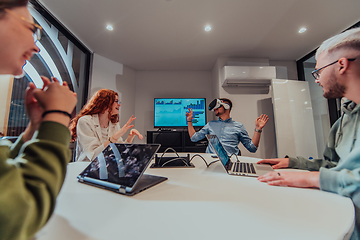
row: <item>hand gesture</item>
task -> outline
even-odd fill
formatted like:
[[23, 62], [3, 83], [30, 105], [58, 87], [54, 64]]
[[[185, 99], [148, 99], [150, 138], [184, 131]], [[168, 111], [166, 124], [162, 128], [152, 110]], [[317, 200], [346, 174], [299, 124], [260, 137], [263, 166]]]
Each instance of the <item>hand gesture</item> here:
[[289, 158], [276, 158], [272, 159], [264, 159], [260, 161], [257, 162], [257, 164], [271, 164], [273, 169], [287, 168], [289, 165]]
[[187, 121], [189, 122], [192, 121], [193, 117], [193, 109], [191, 108], [190, 110], [188, 107], [189, 112], [186, 112]]
[[[43, 120], [42, 115], [46, 110], [58, 110], [65, 111], [71, 113], [75, 106], [77, 101], [76, 94], [70, 90], [66, 82], [61, 86], [56, 78], [52, 78], [53, 82], [52, 82], [47, 78], [42, 76], [41, 78], [44, 84], [42, 89], [37, 89], [33, 83], [29, 83], [29, 85], [25, 93], [25, 107], [30, 120], [29, 124], [25, 131], [23, 136], [23, 140], [26, 141], [30, 139], [35, 131], [37, 130]], [[70, 120], [67, 116], [63, 116], [59, 117], [55, 116], [48, 116], [46, 120], [49, 120], [57, 122], [67, 126]]]
[[314, 187], [319, 188], [319, 172], [271, 172], [257, 178], [260, 182], [265, 182], [269, 184], [269, 185], [280, 186], [298, 187], [305, 188], [309, 188]]
[[116, 141], [127, 132], [130, 128], [134, 127], [134, 125], [130, 125], [132, 121], [136, 119], [137, 118], [132, 116], [134, 115], [132, 115], [125, 125], [112, 136]]
[[261, 116], [256, 119], [255, 124], [255, 128], [259, 130], [263, 130], [261, 129], [265, 126], [269, 119], [267, 115], [265, 114], [261, 114]]
[[[31, 123], [36, 130], [39, 126], [42, 120], [42, 115], [44, 111], [44, 110], [38, 103], [34, 96], [34, 90], [36, 89], [35, 84], [31, 82], [26, 90], [25, 95], [24, 103], [25, 105], [26, 111]], [[44, 87], [48, 84], [44, 82]]]
[[138, 136], [138, 137], [141, 141], [143, 138], [143, 136], [138, 132], [139, 131], [135, 129], [131, 129], [129, 135], [129, 136], [133, 137], [134, 136]]
[[77, 102], [76, 93], [72, 92], [69, 88], [66, 82], [63, 82], [63, 85], [60, 85], [58, 80], [54, 77], [52, 78], [53, 82], [51, 82], [48, 78], [41, 76], [44, 83], [43, 89], [34, 89], [33, 94], [36, 99], [38, 103], [43, 109], [44, 111], [51, 110], [59, 110], [64, 111], [70, 113], [72, 112]]

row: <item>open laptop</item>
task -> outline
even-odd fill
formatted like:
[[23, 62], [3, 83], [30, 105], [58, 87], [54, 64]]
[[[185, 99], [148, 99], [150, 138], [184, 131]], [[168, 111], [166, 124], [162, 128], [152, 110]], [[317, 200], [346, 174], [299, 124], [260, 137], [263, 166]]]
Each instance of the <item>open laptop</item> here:
[[265, 174], [271, 171], [274, 171], [272, 167], [269, 165], [252, 163], [246, 162], [242, 162], [238, 161], [232, 162], [223, 146], [216, 135], [206, 135], [207, 138], [212, 147], [216, 153], [221, 162], [228, 174], [232, 175], [243, 176], [257, 177], [261, 175]]
[[77, 177], [79, 182], [110, 190], [118, 193], [132, 196], [140, 192], [166, 180], [166, 177], [155, 176], [146, 174], [143, 174], [147, 168], [150, 162], [160, 147], [160, 144], [126, 144], [112, 143], [102, 151]]

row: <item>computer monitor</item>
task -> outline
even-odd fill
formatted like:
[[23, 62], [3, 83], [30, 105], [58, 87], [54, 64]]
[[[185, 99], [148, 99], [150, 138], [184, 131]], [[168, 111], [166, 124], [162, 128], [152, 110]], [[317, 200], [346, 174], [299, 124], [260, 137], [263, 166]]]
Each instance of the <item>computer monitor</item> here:
[[206, 98], [154, 98], [154, 128], [166, 128], [187, 127], [186, 112], [188, 112], [188, 109], [193, 109], [193, 118], [192, 122], [194, 127], [201, 127], [205, 126], [206, 122]]

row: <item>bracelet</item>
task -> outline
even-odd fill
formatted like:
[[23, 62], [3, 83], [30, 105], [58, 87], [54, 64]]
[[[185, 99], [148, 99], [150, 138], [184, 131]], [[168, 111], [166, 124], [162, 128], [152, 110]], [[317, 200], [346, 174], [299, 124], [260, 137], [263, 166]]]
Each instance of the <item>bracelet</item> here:
[[45, 111], [42, 115], [42, 118], [44, 118], [44, 116], [50, 113], [61, 113], [67, 116], [71, 119], [72, 118], [71, 114], [65, 111], [59, 110], [47, 110], [49, 111]]
[[189, 122], [193, 122], [191, 121], [186, 121]]
[[256, 129], [255, 127], [255, 131], [261, 133], [262, 131], [263, 130]]
[[114, 143], [111, 141], [111, 137], [109, 137], [108, 141], [111, 143]]

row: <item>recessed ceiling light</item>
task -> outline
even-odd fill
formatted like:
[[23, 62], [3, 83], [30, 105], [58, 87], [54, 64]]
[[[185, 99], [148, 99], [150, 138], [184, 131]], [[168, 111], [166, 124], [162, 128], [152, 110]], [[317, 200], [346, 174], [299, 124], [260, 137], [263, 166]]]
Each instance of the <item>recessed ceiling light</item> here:
[[306, 31], [308, 29], [304, 28], [301, 28], [299, 31], [299, 33], [302, 33]]
[[113, 29], [112, 25], [107, 25], [106, 28], [107, 29], [110, 31], [114, 30]]
[[210, 27], [209, 25], [205, 27], [205, 31], [210, 31], [211, 29], [211, 25]]

